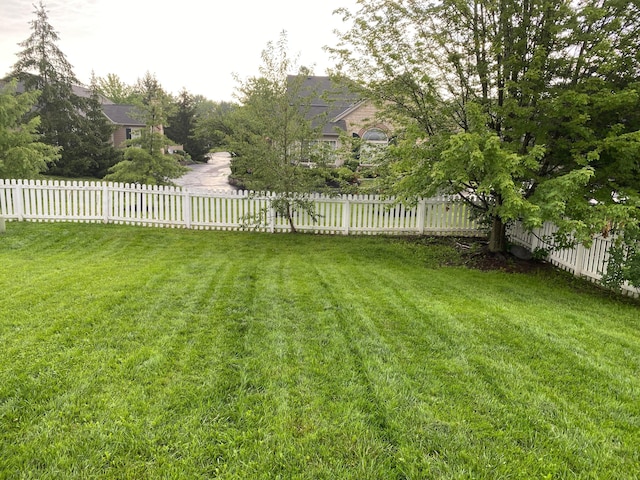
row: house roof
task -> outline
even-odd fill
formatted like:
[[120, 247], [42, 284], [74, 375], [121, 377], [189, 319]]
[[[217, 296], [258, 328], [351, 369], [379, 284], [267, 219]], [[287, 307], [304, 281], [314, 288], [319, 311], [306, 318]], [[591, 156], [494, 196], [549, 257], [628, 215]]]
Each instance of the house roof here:
[[[91, 89], [81, 85], [72, 84], [71, 86], [73, 94], [83, 98], [90, 98], [92, 95]], [[24, 93], [26, 89], [24, 80], [21, 79], [17, 81], [16, 88], [16, 93]], [[98, 94], [98, 101], [102, 104], [113, 104], [113, 102], [107, 98], [102, 95]], [[10, 77], [5, 77], [4, 79], [0, 79], [0, 88], [4, 87], [8, 83], [13, 79]], [[32, 74], [24, 74], [27, 76], [35, 78], [36, 76]]]
[[[143, 122], [135, 118], [135, 106], [129, 105], [120, 105], [116, 104], [100, 94], [98, 98], [101, 104], [104, 115], [114, 124], [118, 125], [139, 126], [146, 126]], [[91, 89], [78, 85], [72, 85], [72, 90], [75, 95], [86, 98], [91, 97]], [[25, 89], [24, 81], [17, 81], [16, 93], [23, 93]], [[7, 78], [0, 80], [0, 89], [8, 83]]]
[[[72, 85], [72, 90], [74, 94], [80, 97], [90, 98], [92, 94], [91, 90], [89, 88], [79, 85]], [[99, 102], [103, 105], [113, 104], [114, 102], [102, 95], [98, 94], [98, 98]]]
[[[311, 120], [313, 126], [318, 126], [322, 121], [323, 125], [322, 134], [327, 136], [332, 135], [338, 135], [337, 130], [346, 131], [346, 123], [343, 117], [347, 113], [351, 111], [361, 103], [361, 97], [343, 82], [339, 83], [330, 76], [308, 76], [302, 79], [302, 83], [299, 87], [299, 96], [303, 98], [309, 98], [309, 103], [304, 104], [307, 109], [305, 116]], [[290, 85], [294, 83], [299, 77], [291, 75], [287, 78]]]
[[102, 106], [103, 112], [108, 119], [114, 124], [118, 125], [139, 126], [145, 126], [145, 123], [140, 120], [135, 118], [135, 113], [136, 107], [132, 105], [106, 104]]

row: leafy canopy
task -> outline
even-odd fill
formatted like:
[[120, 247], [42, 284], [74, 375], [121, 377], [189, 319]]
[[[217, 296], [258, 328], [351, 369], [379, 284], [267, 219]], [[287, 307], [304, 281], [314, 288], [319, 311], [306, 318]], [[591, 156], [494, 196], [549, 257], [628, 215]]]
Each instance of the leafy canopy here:
[[[240, 106], [231, 112], [229, 133], [226, 138], [227, 148], [236, 156], [232, 161], [232, 177], [248, 189], [256, 191], [270, 191], [276, 193], [276, 198], [272, 203], [278, 214], [285, 216], [294, 232], [293, 213], [298, 209], [313, 215], [313, 204], [308, 199], [308, 194], [321, 188], [325, 184], [321, 169], [308, 167], [311, 159], [316, 167], [322, 167], [328, 158], [324, 154], [310, 155], [321, 151], [311, 148], [320, 134], [307, 116], [310, 92], [303, 92], [303, 81], [310, 72], [305, 68], [297, 69], [296, 61], [288, 55], [286, 32], [282, 33], [277, 43], [269, 42], [262, 54], [263, 63], [260, 68], [260, 76], [247, 79], [237, 87], [236, 95]], [[298, 75], [289, 75], [293, 71], [298, 70]]]
[[[329, 49], [338, 61], [336, 71], [356, 80], [384, 112], [406, 128], [398, 140], [398, 147], [390, 149], [390, 191], [406, 198], [444, 191], [460, 193], [493, 225], [491, 243], [493, 250], [504, 249], [504, 224], [519, 218], [532, 227], [547, 219], [562, 222], [560, 235], [574, 233], [577, 241], [585, 241], [614, 221], [621, 225], [635, 216], [640, 180], [640, 100], [638, 94], [640, 8], [636, 2], [621, 0], [586, 0], [581, 2], [540, 0], [507, 2], [496, 0], [373, 0], [359, 1], [357, 11], [337, 10], [351, 26], [339, 36], [339, 45]], [[627, 213], [621, 214], [620, 201], [624, 197]], [[588, 206], [598, 200], [596, 209]], [[479, 125], [478, 109], [483, 116]]]

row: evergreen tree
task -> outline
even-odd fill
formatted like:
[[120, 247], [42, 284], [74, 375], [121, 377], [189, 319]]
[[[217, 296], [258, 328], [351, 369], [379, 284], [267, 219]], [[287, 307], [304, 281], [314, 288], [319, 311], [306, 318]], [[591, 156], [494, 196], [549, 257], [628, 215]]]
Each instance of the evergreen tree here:
[[71, 176], [81, 176], [95, 174], [101, 170], [100, 165], [109, 163], [115, 154], [110, 145], [111, 127], [103, 116], [97, 114], [99, 106], [95, 98], [84, 98], [74, 93], [73, 86], [80, 84], [64, 54], [57, 45], [59, 36], [49, 22], [45, 5], [41, 1], [34, 11], [36, 19], [30, 22], [32, 32], [28, 38], [19, 45], [24, 49], [17, 54], [18, 60], [13, 67], [11, 76], [23, 82], [25, 90], [37, 90], [41, 91], [36, 109], [31, 115], [38, 115], [41, 119], [39, 130], [45, 143], [61, 147], [61, 158], [51, 166], [49, 173]]
[[194, 160], [200, 162], [205, 160], [205, 154], [209, 152], [208, 142], [196, 136], [196, 129], [199, 113], [201, 110], [198, 106], [207, 101], [203, 97], [191, 95], [185, 88], [179, 94], [176, 100], [174, 114], [169, 117], [167, 126], [164, 133], [177, 144], [183, 145], [185, 152]]
[[165, 129], [165, 134], [172, 140], [178, 144], [186, 144], [192, 132], [195, 121], [195, 117], [196, 109], [193, 95], [184, 89], [179, 93], [174, 105], [174, 112], [168, 119], [168, 123]]
[[84, 134], [84, 140], [82, 144], [81, 151], [78, 152], [82, 158], [86, 159], [88, 166], [88, 173], [97, 178], [103, 178], [111, 167], [122, 160], [122, 151], [113, 147], [112, 142], [112, 135], [116, 127], [109, 122], [103, 112], [102, 105], [103, 100], [98, 88], [96, 76], [92, 75], [90, 86], [90, 96], [86, 101], [86, 106], [83, 125], [85, 127]]
[[26, 122], [23, 121], [25, 114], [31, 110], [36, 102], [39, 92], [29, 92], [19, 95], [15, 94], [16, 82], [14, 81], [0, 90], [0, 178], [10, 178], [25, 179], [32, 178], [47, 168], [47, 164], [58, 158], [58, 148], [40, 142], [37, 130], [39, 123], [39, 117], [35, 116]]

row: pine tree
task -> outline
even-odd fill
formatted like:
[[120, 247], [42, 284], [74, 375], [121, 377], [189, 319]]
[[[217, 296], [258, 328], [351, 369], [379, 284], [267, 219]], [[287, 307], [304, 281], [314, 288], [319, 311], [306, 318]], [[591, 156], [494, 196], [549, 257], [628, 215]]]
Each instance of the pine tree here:
[[39, 122], [39, 117], [34, 117], [26, 122], [23, 121], [24, 115], [31, 110], [38, 97], [39, 92], [29, 92], [19, 95], [15, 94], [16, 82], [14, 81], [0, 90], [0, 178], [17, 178], [21, 179], [30, 178], [47, 169], [47, 164], [58, 157], [58, 149], [39, 141], [39, 136], [36, 132]]
[[169, 117], [167, 126], [164, 133], [177, 144], [183, 145], [185, 152], [195, 161], [204, 161], [204, 157], [208, 150], [208, 142], [196, 137], [195, 133], [199, 112], [199, 108], [206, 100], [200, 96], [194, 96], [184, 88], [179, 94], [175, 103], [175, 113]]
[[50, 145], [61, 147], [61, 158], [51, 166], [48, 173], [72, 176], [96, 175], [101, 170], [100, 165], [111, 162], [116, 153], [110, 145], [110, 126], [102, 114], [98, 114], [99, 104], [96, 99], [81, 97], [74, 93], [73, 87], [80, 84], [64, 54], [57, 45], [59, 35], [49, 22], [47, 10], [41, 1], [34, 12], [36, 18], [31, 23], [31, 35], [24, 41], [19, 44], [23, 49], [17, 54], [18, 60], [14, 65], [10, 76], [21, 81], [26, 91], [37, 90], [41, 92], [37, 105], [31, 115], [41, 117], [39, 131], [42, 135], [42, 141]]

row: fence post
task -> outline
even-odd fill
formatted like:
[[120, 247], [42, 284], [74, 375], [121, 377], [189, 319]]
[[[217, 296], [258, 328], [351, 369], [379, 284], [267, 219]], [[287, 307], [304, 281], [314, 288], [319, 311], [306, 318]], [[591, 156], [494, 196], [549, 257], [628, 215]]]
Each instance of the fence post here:
[[586, 250], [584, 246], [580, 242], [576, 248], [575, 265], [573, 271], [574, 276], [581, 277], [583, 273], [584, 269], [584, 262]]
[[22, 185], [19, 181], [15, 183], [14, 196], [14, 207], [16, 216], [18, 221], [24, 221], [24, 211], [23, 190]]
[[108, 184], [104, 183], [102, 188], [102, 192], [103, 198], [102, 196], [103, 223], [107, 224], [109, 221], [111, 207], [110, 190]]
[[269, 222], [269, 233], [275, 233], [276, 229], [276, 222], [277, 214], [276, 210], [273, 205], [273, 198], [275, 198], [276, 194], [272, 192], [272, 193], [265, 192], [267, 196], [268, 200], [268, 206], [269, 216], [268, 214]]
[[184, 190], [183, 197], [183, 214], [185, 226], [188, 230], [191, 228], [192, 219], [191, 202], [191, 198], [189, 190]]
[[420, 235], [424, 235], [425, 229], [426, 205], [426, 200], [423, 198], [421, 198], [417, 206], [417, 230]]
[[344, 202], [343, 205], [343, 219], [342, 217], [343, 233], [344, 235], [348, 235], [350, 230], [351, 210], [350, 208], [351, 204], [350, 199], [350, 195], [343, 195]]

